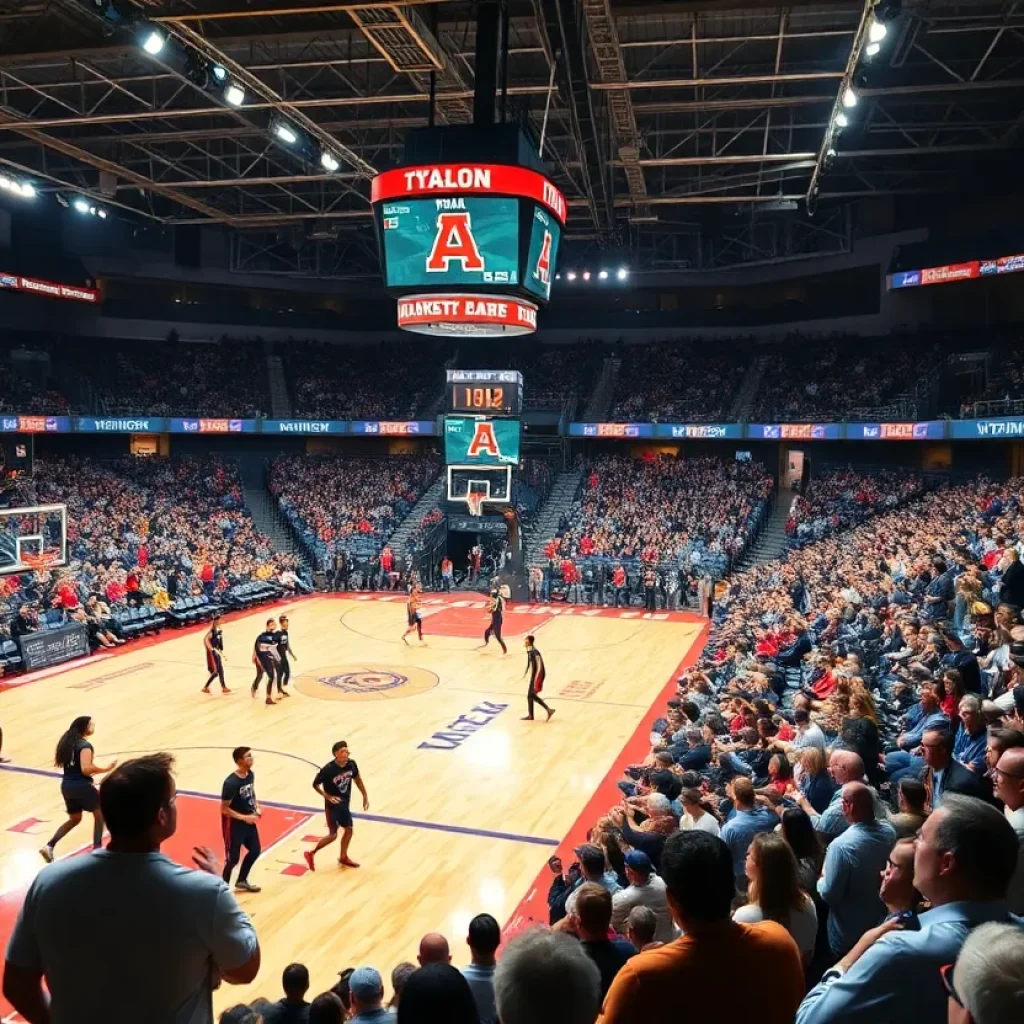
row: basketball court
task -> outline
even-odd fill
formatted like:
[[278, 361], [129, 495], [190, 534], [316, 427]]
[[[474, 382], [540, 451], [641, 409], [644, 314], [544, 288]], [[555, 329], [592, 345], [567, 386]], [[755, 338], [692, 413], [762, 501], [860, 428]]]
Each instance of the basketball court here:
[[[227, 695], [199, 693], [206, 677], [201, 625], [137, 642], [118, 652], [0, 681], [0, 717], [9, 764], [0, 769], [0, 940], [5, 943], [26, 888], [43, 865], [38, 850], [64, 816], [52, 749], [73, 718], [86, 713], [95, 719], [94, 742], [98, 763], [162, 749], [177, 757], [179, 829], [164, 851], [186, 864], [193, 844], [220, 849], [219, 798], [221, 782], [233, 769], [229, 751], [240, 743], [253, 746], [263, 854], [250, 878], [263, 892], [238, 895], [259, 932], [264, 961], [257, 983], [216, 993], [216, 1008], [261, 995], [277, 997], [282, 967], [298, 958], [310, 967], [313, 994], [327, 989], [344, 967], [370, 962], [384, 971], [414, 956], [420, 936], [435, 929], [449, 936], [456, 965], [469, 962], [463, 939], [471, 916], [489, 911], [510, 931], [543, 917], [549, 858], [560, 846], [569, 854], [597, 813], [617, 802], [618, 771], [649, 749], [650, 710], [703, 645], [705, 622], [693, 613], [511, 605], [505, 615], [506, 659], [493, 641], [486, 652], [475, 652], [488, 618], [480, 595], [427, 596], [422, 607], [426, 647], [400, 640], [406, 624], [404, 594], [316, 595], [225, 618]], [[322, 802], [310, 784], [337, 739], [347, 739], [370, 795], [370, 813], [362, 814], [359, 793], [352, 795], [356, 823], [351, 852], [360, 869], [339, 868], [335, 846], [323, 850], [311, 875], [301, 856], [324, 831]], [[267, 617], [288, 610], [293, 649], [292, 696], [272, 708], [250, 697], [252, 644]], [[532, 632], [548, 666], [545, 696], [558, 711], [551, 721], [526, 722], [523, 637]], [[89, 818], [58, 847], [59, 857], [79, 855], [89, 847]], [[102, 916], [97, 907], [95, 937], [104, 939]]]

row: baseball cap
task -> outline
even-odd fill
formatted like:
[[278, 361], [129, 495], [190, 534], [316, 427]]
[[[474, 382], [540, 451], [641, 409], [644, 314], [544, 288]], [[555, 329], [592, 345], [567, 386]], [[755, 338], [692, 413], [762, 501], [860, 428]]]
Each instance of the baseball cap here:
[[653, 865], [648, 855], [644, 852], [637, 850], [631, 850], [624, 858], [626, 866], [640, 873], [650, 875], [653, 871]]
[[383, 993], [383, 983], [379, 972], [372, 967], [364, 966], [356, 969], [349, 978], [349, 990], [353, 997], [364, 1003], [381, 997]]
[[1019, 667], [1024, 667], [1024, 642], [1020, 641], [1016, 641], [1010, 644], [1009, 655], [1010, 661], [1015, 665]]

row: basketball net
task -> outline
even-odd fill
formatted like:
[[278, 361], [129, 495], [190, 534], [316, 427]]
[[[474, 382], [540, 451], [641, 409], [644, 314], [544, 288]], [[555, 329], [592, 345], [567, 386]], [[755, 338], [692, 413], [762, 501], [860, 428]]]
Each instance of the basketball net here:
[[58, 556], [49, 553], [31, 554], [26, 553], [21, 556], [22, 563], [33, 570], [38, 571], [51, 569], [58, 561]]
[[467, 504], [470, 515], [477, 517], [482, 517], [483, 513], [483, 504], [486, 496], [484, 492], [467, 492]]

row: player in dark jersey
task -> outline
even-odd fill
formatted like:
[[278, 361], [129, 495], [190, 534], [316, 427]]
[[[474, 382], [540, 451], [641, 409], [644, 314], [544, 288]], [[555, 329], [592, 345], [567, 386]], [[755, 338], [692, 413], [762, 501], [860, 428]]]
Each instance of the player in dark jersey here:
[[277, 632], [277, 648], [280, 660], [278, 671], [277, 690], [279, 696], [287, 697], [291, 695], [284, 688], [290, 680], [290, 667], [289, 658], [298, 660], [290, 645], [289, 620], [285, 614], [279, 617], [279, 628]]
[[84, 811], [91, 812], [94, 818], [93, 849], [101, 847], [104, 823], [99, 804], [99, 793], [93, 782], [93, 777], [111, 772], [117, 764], [116, 760], [104, 767], [93, 763], [94, 748], [86, 738], [94, 733], [94, 723], [88, 715], [76, 718], [57, 743], [54, 759], [55, 766], [64, 769], [61, 790], [69, 819], [60, 826], [40, 852], [45, 862], [50, 863], [54, 860], [54, 848], [61, 839], [79, 824]]
[[504, 601], [499, 589], [495, 587], [491, 591], [488, 609], [490, 614], [490, 623], [484, 634], [484, 643], [478, 650], [486, 648], [492, 635], [496, 638], [502, 650], [503, 657], [507, 654], [507, 648], [503, 640], [501, 632], [503, 619]]
[[256, 639], [254, 646], [253, 662], [257, 667], [257, 674], [251, 688], [251, 696], [255, 699], [263, 674], [267, 673], [266, 704], [273, 704], [272, 691], [279, 668], [280, 657], [278, 651], [276, 621], [273, 617], [266, 621], [266, 628]]
[[353, 830], [353, 822], [350, 809], [351, 789], [353, 782], [363, 795], [363, 812], [370, 810], [368, 796], [355, 761], [351, 759], [346, 741], [337, 741], [332, 748], [334, 758], [319, 771], [313, 782], [313, 788], [325, 799], [325, 810], [329, 834], [320, 839], [313, 851], [305, 851], [303, 855], [310, 871], [315, 870], [314, 859], [316, 852], [335, 841], [339, 828], [342, 832], [338, 863], [350, 867], [360, 866], [347, 856]]
[[402, 637], [403, 643], [407, 644], [407, 636], [415, 630], [421, 644], [425, 644], [422, 629], [422, 619], [418, 609], [421, 597], [421, 589], [419, 583], [415, 582], [410, 585], [407, 600], [407, 628]]
[[225, 863], [222, 877], [225, 884], [230, 884], [231, 873], [240, 860], [242, 846], [246, 849], [246, 855], [242, 863], [234, 889], [247, 892], [261, 892], [260, 887], [254, 885], [248, 881], [248, 876], [261, 851], [261, 846], [257, 826], [261, 813], [255, 794], [252, 750], [245, 745], [233, 749], [232, 755], [236, 768], [225, 780], [222, 787], [221, 804], [222, 825], [225, 851]]
[[223, 665], [224, 656], [223, 649], [223, 635], [220, 625], [220, 616], [216, 616], [212, 621], [210, 629], [204, 637], [204, 645], [209, 676], [201, 692], [210, 694], [209, 686], [218, 677], [222, 693], [228, 693], [232, 692], [226, 686]]
[[546, 677], [546, 670], [542, 655], [534, 645], [534, 635], [528, 635], [525, 639], [524, 644], [528, 657], [526, 673], [530, 673], [530, 680], [527, 698], [528, 702], [528, 715], [521, 720], [534, 720], [534, 704], [539, 704], [547, 713], [547, 721], [553, 716], [555, 710], [549, 707], [539, 696]]

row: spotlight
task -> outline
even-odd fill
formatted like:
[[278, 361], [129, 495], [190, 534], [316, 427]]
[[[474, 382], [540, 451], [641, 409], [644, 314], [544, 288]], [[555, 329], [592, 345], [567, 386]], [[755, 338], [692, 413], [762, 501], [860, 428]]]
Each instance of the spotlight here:
[[245, 91], [238, 83], [231, 82], [225, 90], [224, 95], [226, 102], [235, 107], [239, 107], [244, 103], [245, 97]]
[[858, 99], [857, 94], [851, 86], [847, 86], [842, 97], [842, 105], [848, 109], [851, 109], [856, 106]]
[[607, 280], [609, 275], [607, 270], [601, 270], [598, 275], [600, 280]]
[[0, 189], [7, 191], [12, 190], [14, 186], [14, 184], [10, 179], [3, 175], [0, 175]]
[[573, 271], [569, 271], [566, 276], [569, 281], [575, 281], [578, 275]]
[[105, 209], [100, 208], [97, 212], [100, 219], [107, 219], [107, 213]]
[[227, 69], [220, 65], [214, 65], [212, 68], [212, 73], [215, 80], [222, 83], [227, 77]]
[[834, 158], [837, 154], [836, 155], [836, 150], [831, 146], [827, 151], [826, 155], [830, 158]]
[[884, 40], [887, 34], [887, 26], [883, 23], [877, 20], [872, 20], [868, 33], [868, 38], [871, 43], [879, 43]]
[[153, 28], [146, 31], [142, 44], [144, 50], [149, 54], [155, 56], [159, 54], [163, 49], [166, 41], [165, 36], [158, 30]]
[[340, 165], [338, 160], [334, 156], [333, 154], [325, 150], [321, 155], [321, 164], [327, 171], [332, 173], [337, 171]]
[[36, 189], [30, 182], [22, 182], [20, 188], [21, 195], [26, 198], [33, 198], [36, 194]]
[[89, 212], [92, 216], [97, 214], [97, 208], [94, 206], [90, 206], [89, 208]]
[[589, 281], [591, 277], [591, 275], [589, 271], [584, 271], [582, 275], [582, 279], [585, 281]]
[[617, 278], [619, 281], [623, 281], [627, 279], [628, 275], [628, 270], [625, 268], [620, 268], [617, 272]]
[[78, 212], [84, 214], [88, 214], [90, 211], [90, 207], [88, 202], [81, 198], [76, 198], [73, 202], [74, 209]]
[[866, 57], [872, 57], [878, 54], [881, 48], [879, 43], [870, 43], [865, 48], [864, 52]]
[[560, 273], [556, 273], [555, 278], [557, 280], [561, 280], [561, 275]]
[[840, 112], [836, 115], [835, 124], [840, 128], [846, 128], [849, 124], [849, 118], [844, 112]]
[[290, 145], [298, 142], [298, 136], [294, 130], [286, 124], [282, 123], [278, 123], [274, 128], [274, 132], [281, 140]]

